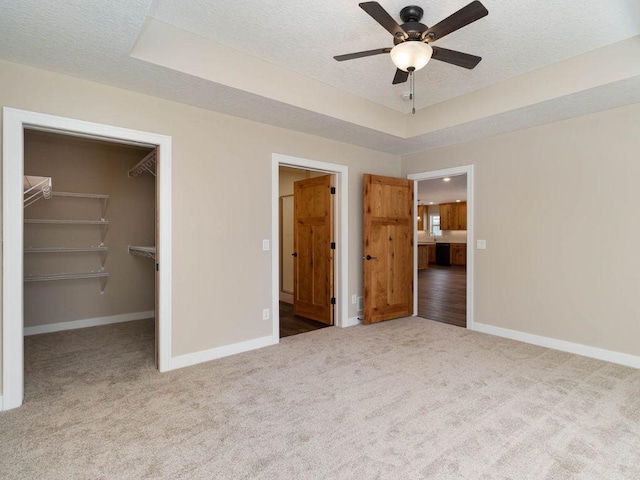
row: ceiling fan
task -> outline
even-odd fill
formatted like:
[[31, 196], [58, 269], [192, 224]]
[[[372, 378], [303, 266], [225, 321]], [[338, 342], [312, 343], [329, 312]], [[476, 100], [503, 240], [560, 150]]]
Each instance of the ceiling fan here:
[[488, 11], [481, 2], [476, 0], [431, 27], [420, 22], [424, 13], [421, 7], [413, 5], [405, 7], [400, 11], [400, 17], [404, 23], [400, 26], [378, 2], [363, 2], [358, 5], [383, 27], [393, 35], [394, 47], [383, 48], [336, 56], [335, 60], [342, 61], [382, 54], [389, 53], [397, 69], [392, 83], [397, 84], [406, 82], [412, 72], [419, 70], [425, 66], [431, 58], [465, 68], [472, 69], [481, 61], [481, 57], [461, 52], [430, 45], [432, 43], [451, 33], [488, 15]]

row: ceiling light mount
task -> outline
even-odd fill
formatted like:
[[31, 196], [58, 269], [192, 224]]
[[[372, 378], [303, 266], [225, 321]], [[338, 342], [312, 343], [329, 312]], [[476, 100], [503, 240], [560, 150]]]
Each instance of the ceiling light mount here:
[[399, 15], [403, 22], [407, 23], [408, 22], [419, 22], [422, 18], [424, 14], [424, 10], [421, 7], [412, 5], [402, 8]]

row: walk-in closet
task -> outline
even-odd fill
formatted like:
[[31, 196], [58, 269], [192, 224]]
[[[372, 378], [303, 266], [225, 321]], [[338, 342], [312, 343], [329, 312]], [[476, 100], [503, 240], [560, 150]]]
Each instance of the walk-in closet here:
[[127, 366], [143, 364], [155, 369], [156, 251], [156, 149], [25, 129], [24, 142], [24, 289], [25, 379], [25, 401], [32, 394], [42, 394], [52, 378], [81, 377], [88, 382], [126, 374]]

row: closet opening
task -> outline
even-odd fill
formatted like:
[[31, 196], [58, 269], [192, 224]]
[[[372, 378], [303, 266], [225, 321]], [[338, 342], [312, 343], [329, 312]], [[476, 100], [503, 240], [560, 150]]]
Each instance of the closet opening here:
[[[52, 134], [60, 137], [123, 147], [140, 147], [139, 153], [156, 151], [156, 182], [155, 234], [157, 238], [155, 272], [153, 262], [149, 265], [155, 278], [155, 305], [148, 311], [136, 312], [149, 318], [148, 312], [155, 313], [155, 329], [158, 370], [162, 372], [171, 370], [171, 340], [172, 266], [171, 243], [172, 219], [171, 136], [5, 107], [3, 107], [2, 218], [3, 247], [2, 254], [2, 398], [1, 409], [8, 410], [21, 406], [24, 399], [24, 355], [25, 321], [24, 286], [28, 283], [50, 284], [57, 288], [66, 283], [80, 282], [81, 293], [90, 293], [97, 298], [108, 298], [112, 287], [133, 285], [131, 279], [125, 277], [121, 283], [116, 283], [118, 275], [112, 268], [111, 220], [116, 220], [111, 194], [94, 190], [67, 191], [62, 193], [82, 193], [80, 197], [53, 195], [58, 189], [55, 176], [28, 175], [42, 179], [25, 179], [25, 137], [35, 132]], [[65, 229], [81, 227], [93, 232], [92, 242], [75, 247], [89, 251], [32, 251], [25, 253], [25, 228], [46, 227], [53, 236], [51, 240], [60, 239]], [[26, 208], [34, 208], [41, 202], [48, 201], [90, 202], [84, 207], [97, 217], [81, 217], [62, 216], [49, 219], [61, 221], [24, 224], [24, 219], [45, 220], [25, 213], [25, 203], [35, 202]], [[25, 255], [41, 256], [42, 270], [32, 271], [31, 275], [63, 275], [63, 278], [25, 280]], [[97, 308], [83, 312], [91, 317], [73, 318], [68, 321], [85, 320], [85, 326], [111, 324], [115, 320], [129, 320], [118, 315], [101, 316]], [[44, 306], [42, 315], [49, 329], [71, 327], [65, 321], [54, 321], [55, 309]], [[63, 257], [86, 256], [75, 270], [57, 269]], [[56, 247], [73, 248], [74, 244], [34, 243], [45, 238], [31, 232], [33, 248], [51, 249]], [[66, 330], [73, 348], [83, 343], [75, 340], [76, 334], [85, 333], [86, 328]], [[120, 372], [127, 371], [130, 380], [136, 376], [126, 367], [139, 364], [133, 361], [121, 364]], [[68, 392], [69, 385], [59, 384], [48, 389], [52, 393]], [[74, 297], [68, 300], [72, 309], [86, 301], [85, 297]], [[78, 371], [82, 372], [83, 364], [72, 347], [68, 354], [77, 360]], [[82, 181], [82, 163], [80, 169], [71, 173]], [[126, 346], [123, 357], [131, 358], [131, 346]], [[127, 238], [127, 245], [150, 247], [154, 244], [138, 245]], [[70, 235], [74, 241], [81, 239], [84, 233]], [[133, 182], [137, 178], [128, 178], [128, 170], [119, 174]], [[155, 371], [154, 360], [147, 366]], [[78, 380], [93, 378], [88, 374]], [[80, 274], [83, 278], [74, 278], [72, 274]], [[109, 360], [112, 355], [107, 354], [102, 359]], [[110, 195], [105, 205], [106, 198], [99, 195]], [[112, 379], [107, 377], [107, 387]]]
[[73, 395], [74, 389], [88, 383], [125, 381], [142, 369], [157, 368], [157, 322], [156, 260], [157, 228], [156, 148], [123, 144], [50, 132], [24, 129], [23, 311], [24, 315], [24, 397], [26, 402], [61, 394]]

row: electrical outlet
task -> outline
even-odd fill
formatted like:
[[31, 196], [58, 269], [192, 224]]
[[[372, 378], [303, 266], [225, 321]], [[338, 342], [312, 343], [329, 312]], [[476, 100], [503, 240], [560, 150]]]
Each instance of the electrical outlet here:
[[262, 319], [265, 320], [269, 320], [270, 316], [270, 310], [268, 309], [263, 309], [262, 314]]
[[486, 240], [482, 240], [478, 239], [476, 243], [476, 248], [479, 249], [486, 249]]
[[269, 251], [270, 247], [270, 243], [268, 239], [263, 239], [262, 247], [263, 251]]
[[354, 306], [357, 302], [357, 295], [353, 294], [355, 295], [352, 295], [352, 304], [354, 304]]
[[358, 297], [357, 298], [357, 311], [359, 312], [363, 311], [363, 298], [364, 297], [360, 296]]

